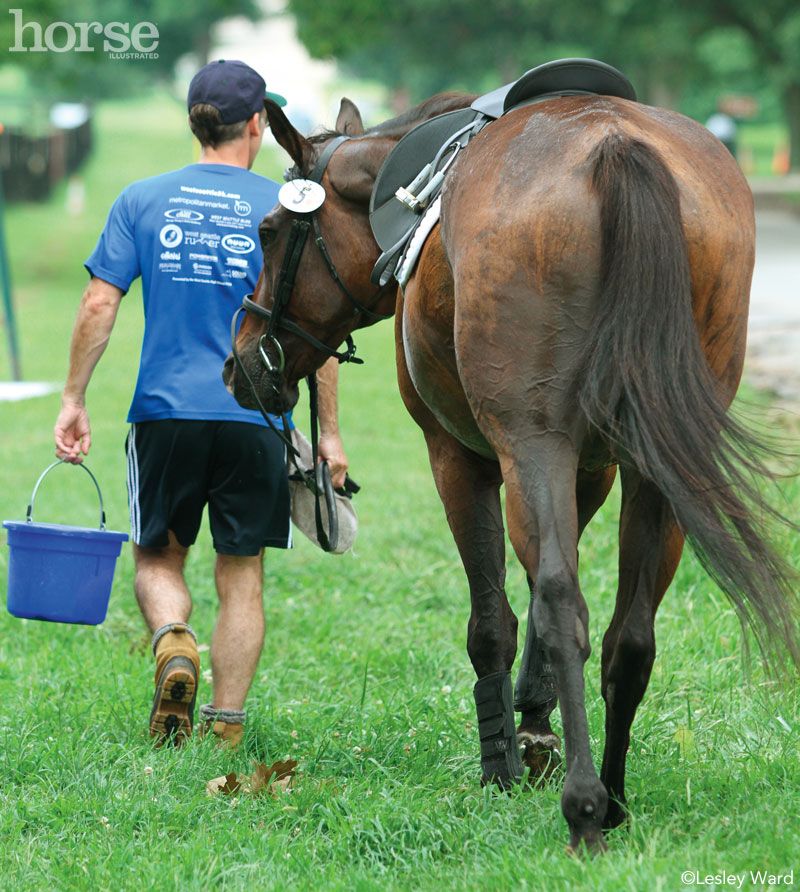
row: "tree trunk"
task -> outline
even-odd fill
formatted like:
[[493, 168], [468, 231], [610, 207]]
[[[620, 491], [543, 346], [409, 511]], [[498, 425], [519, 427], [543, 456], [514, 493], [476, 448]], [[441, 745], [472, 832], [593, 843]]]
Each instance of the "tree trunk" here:
[[791, 171], [800, 171], [800, 81], [793, 81], [788, 84], [783, 91], [784, 111], [789, 132], [790, 146], [790, 162], [789, 166]]

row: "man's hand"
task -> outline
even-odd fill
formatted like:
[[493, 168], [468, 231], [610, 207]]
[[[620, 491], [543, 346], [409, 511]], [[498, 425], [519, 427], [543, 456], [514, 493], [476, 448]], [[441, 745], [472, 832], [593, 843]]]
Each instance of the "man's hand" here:
[[62, 407], [54, 429], [56, 456], [74, 464], [80, 464], [88, 453], [91, 443], [91, 431], [88, 414], [85, 407], [85, 395], [88, 384], [95, 367], [105, 349], [115, 321], [120, 302], [124, 293], [120, 288], [96, 277], [92, 277], [84, 292], [73, 329], [70, 350], [70, 365], [62, 397]]
[[56, 451], [56, 457], [74, 464], [81, 464], [84, 456], [88, 455], [91, 443], [91, 429], [88, 415], [85, 406], [71, 403], [64, 403], [55, 425], [54, 431]]
[[338, 424], [338, 372], [339, 366], [337, 358], [330, 358], [317, 373], [319, 405], [320, 434], [318, 452], [320, 458], [328, 462], [333, 488], [340, 488], [344, 486], [348, 463], [343, 447]]
[[331, 476], [331, 480], [334, 488], [340, 488], [344, 486], [348, 466], [348, 461], [344, 451], [341, 439], [338, 434], [324, 434], [319, 438], [318, 451], [319, 460], [327, 461]]

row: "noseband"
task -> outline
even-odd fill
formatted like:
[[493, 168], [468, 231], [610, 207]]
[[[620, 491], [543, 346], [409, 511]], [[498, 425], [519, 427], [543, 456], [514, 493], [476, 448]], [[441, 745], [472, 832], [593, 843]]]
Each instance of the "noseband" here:
[[[241, 309], [268, 320], [268, 328], [259, 340], [259, 351], [263, 362], [269, 374], [276, 377], [283, 373], [285, 365], [284, 352], [276, 335], [277, 329], [283, 329], [301, 337], [316, 349], [330, 357], [336, 357], [339, 362], [364, 363], [355, 354], [356, 348], [351, 335], [346, 338], [347, 350], [338, 352], [312, 335], [285, 315], [293, 291], [298, 268], [310, 230], [313, 226], [315, 240], [333, 280], [355, 308], [356, 314], [361, 314], [374, 321], [390, 318], [391, 314], [385, 315], [374, 312], [356, 299], [340, 277], [327, 249], [321, 230], [318, 215], [315, 210], [293, 220], [279, 275], [272, 309], [268, 310], [254, 302], [251, 295], [244, 297]], [[321, 154], [308, 178], [311, 182], [320, 183], [332, 155], [349, 137], [342, 135], [330, 141]], [[272, 362], [264, 342], [274, 348], [277, 355], [277, 362]]]

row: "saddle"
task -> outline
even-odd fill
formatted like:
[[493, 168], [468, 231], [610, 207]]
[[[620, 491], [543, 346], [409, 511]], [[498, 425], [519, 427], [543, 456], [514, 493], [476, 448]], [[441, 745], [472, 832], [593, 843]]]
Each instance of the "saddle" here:
[[[435, 214], [439, 206], [434, 202], [441, 190], [447, 171], [460, 152], [478, 132], [495, 120], [515, 109], [555, 97], [576, 94], [608, 95], [636, 102], [635, 88], [623, 74], [611, 66], [595, 60], [570, 58], [553, 61], [531, 69], [517, 80], [478, 97], [468, 108], [445, 113], [419, 124], [401, 139], [382, 165], [373, 188], [370, 203], [370, 222], [374, 236], [382, 252], [372, 273], [372, 282], [384, 286], [402, 265], [408, 275], [410, 257], [406, 257], [407, 248], [428, 207]], [[417, 239], [418, 248], [424, 240]]]

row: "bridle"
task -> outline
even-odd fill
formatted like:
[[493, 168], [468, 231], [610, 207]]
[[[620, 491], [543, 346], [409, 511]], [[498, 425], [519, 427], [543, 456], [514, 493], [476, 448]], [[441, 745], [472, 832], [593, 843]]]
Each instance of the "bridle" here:
[[[328, 357], [336, 357], [340, 362], [364, 363], [356, 354], [356, 348], [351, 335], [346, 338], [347, 349], [339, 352], [312, 335], [285, 315], [293, 291], [298, 268], [308, 236], [312, 227], [315, 241], [334, 281], [353, 306], [356, 313], [374, 321], [390, 318], [391, 314], [380, 314], [361, 303], [349, 290], [340, 276], [324, 241], [317, 212], [313, 211], [293, 220], [279, 274], [272, 310], [267, 309], [255, 303], [250, 295], [244, 297], [241, 310], [252, 313], [268, 321], [268, 328], [259, 340], [259, 351], [267, 372], [273, 375], [281, 375], [285, 366], [284, 352], [276, 335], [277, 329], [283, 329], [299, 336]], [[349, 140], [348, 136], [340, 135], [329, 142], [320, 155], [308, 179], [319, 184], [332, 156], [342, 143]], [[274, 348], [278, 358], [275, 364], [265, 347], [265, 342]], [[375, 293], [376, 298], [384, 289], [378, 288]]]
[[[356, 348], [351, 335], [346, 338], [347, 350], [337, 351], [312, 335], [285, 315], [293, 291], [298, 268], [309, 233], [313, 226], [316, 243], [334, 281], [353, 305], [356, 315], [360, 314], [373, 321], [388, 319], [392, 314], [379, 314], [357, 300], [343, 282], [331, 258], [324, 240], [316, 210], [293, 219], [278, 278], [272, 310], [268, 310], [252, 300], [252, 294], [244, 297], [231, 322], [232, 355], [247, 382], [261, 413], [270, 427], [282, 439], [304, 482], [316, 495], [315, 510], [318, 540], [325, 551], [332, 551], [336, 547], [338, 535], [337, 513], [327, 462], [318, 465], [318, 423], [316, 375], [312, 373], [307, 379], [310, 393], [312, 461], [314, 470], [304, 472], [297, 463], [299, 454], [288, 433], [287, 419], [283, 417], [283, 431], [277, 427], [266, 410], [236, 348], [237, 321], [241, 312], [250, 312], [268, 321], [268, 330], [259, 337], [258, 348], [273, 390], [278, 394], [280, 378], [285, 368], [284, 352], [276, 335], [279, 328], [300, 336], [320, 352], [341, 362], [364, 363], [355, 355]], [[329, 142], [320, 155], [308, 179], [319, 184], [333, 154], [349, 137], [340, 135]], [[328, 535], [323, 529], [319, 499], [323, 492], [326, 500], [329, 522]], [[275, 348], [278, 363], [272, 362], [264, 342]], [[379, 287], [375, 293], [372, 303], [386, 287]], [[359, 488], [348, 479], [350, 492]]]

